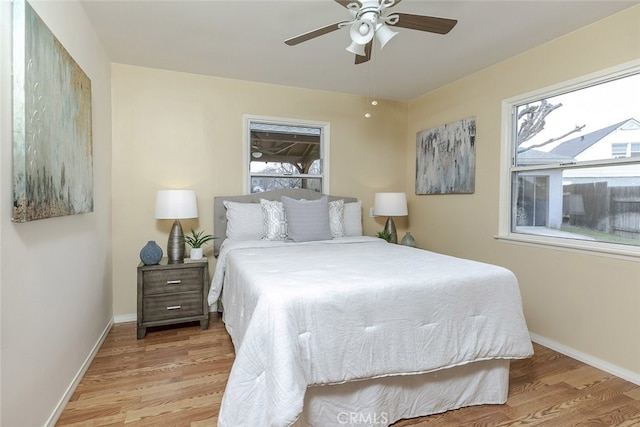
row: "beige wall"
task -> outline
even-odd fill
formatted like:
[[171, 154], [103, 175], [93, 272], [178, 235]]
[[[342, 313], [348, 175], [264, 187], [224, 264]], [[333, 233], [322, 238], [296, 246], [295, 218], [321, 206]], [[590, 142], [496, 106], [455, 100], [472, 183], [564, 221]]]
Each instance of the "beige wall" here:
[[[330, 122], [330, 194], [356, 196], [363, 201], [365, 233], [372, 235], [383, 227], [382, 219], [373, 220], [367, 217], [375, 191], [403, 191], [404, 181], [407, 103], [380, 102], [370, 119], [363, 118], [367, 100], [354, 96], [114, 64], [112, 69], [113, 119], [113, 282], [114, 314], [122, 319], [132, 318], [136, 311], [136, 267], [139, 262], [139, 251], [148, 240], [155, 240], [165, 249], [171, 221], [155, 221], [154, 216], [155, 193], [160, 188], [193, 188], [197, 193], [200, 215], [197, 221], [189, 220], [181, 222], [186, 233], [191, 227], [213, 233], [213, 196], [242, 194], [243, 114]], [[204, 254], [212, 258], [210, 244]]]
[[77, 1], [30, 1], [33, 7], [92, 81], [94, 196], [94, 213], [41, 220], [20, 224], [12, 224], [10, 203], [12, 199], [11, 152], [12, 130], [11, 107], [11, 2], [0, 1], [0, 189], [1, 206], [0, 217], [0, 287], [1, 301], [0, 317], [1, 333], [1, 412], [0, 425], [5, 426], [42, 426], [51, 421], [57, 408], [112, 319], [111, 260], [111, 149], [110, 62], [91, 27], [82, 7]]
[[[410, 196], [410, 227], [417, 240], [428, 249], [506, 266], [516, 273], [521, 286], [526, 317], [530, 331], [548, 343], [583, 356], [591, 361], [607, 366], [640, 384], [640, 262], [506, 243], [496, 240], [498, 225], [500, 176], [501, 102], [505, 99], [640, 58], [640, 7], [636, 7], [532, 50], [416, 99], [409, 104], [405, 185]], [[412, 190], [414, 183], [415, 136], [417, 132], [469, 116], [477, 116], [476, 190], [474, 195], [447, 195], [415, 196]]]

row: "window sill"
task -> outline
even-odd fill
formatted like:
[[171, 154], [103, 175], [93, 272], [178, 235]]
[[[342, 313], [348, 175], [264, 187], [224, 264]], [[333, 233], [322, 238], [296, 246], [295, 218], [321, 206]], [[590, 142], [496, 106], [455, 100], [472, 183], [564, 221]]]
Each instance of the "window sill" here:
[[602, 243], [603, 242], [596, 242], [558, 238], [543, 236], [513, 233], [502, 235], [497, 235], [493, 238], [506, 243], [519, 244], [524, 245], [583, 254], [606, 257], [630, 261], [640, 262], [640, 247]]

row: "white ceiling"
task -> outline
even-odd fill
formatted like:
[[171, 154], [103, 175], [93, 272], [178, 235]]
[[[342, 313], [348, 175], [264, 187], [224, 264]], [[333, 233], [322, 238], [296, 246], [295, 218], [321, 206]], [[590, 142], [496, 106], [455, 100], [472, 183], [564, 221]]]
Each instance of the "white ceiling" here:
[[393, 7], [393, 11], [458, 19], [458, 24], [447, 36], [400, 28], [397, 35], [381, 50], [375, 48], [370, 62], [354, 66], [354, 56], [344, 49], [349, 43], [348, 27], [292, 47], [284, 45], [284, 40], [319, 27], [350, 19], [347, 10], [333, 0], [198, 0], [162, 0], [148, 1], [82, 0], [82, 4], [113, 62], [154, 68], [354, 94], [383, 99], [407, 101], [455, 80], [637, 4], [640, 0], [570, 0], [500, 1], [466, 0], [429, 1], [405, 0]]

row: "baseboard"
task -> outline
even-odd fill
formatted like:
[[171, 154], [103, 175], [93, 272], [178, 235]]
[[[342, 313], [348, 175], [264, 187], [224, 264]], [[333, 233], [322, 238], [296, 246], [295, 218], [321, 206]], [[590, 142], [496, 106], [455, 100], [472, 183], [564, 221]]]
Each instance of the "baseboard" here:
[[126, 314], [124, 315], [120, 315], [114, 316], [114, 323], [119, 323], [134, 322], [138, 319], [136, 314]]
[[640, 374], [623, 368], [577, 350], [541, 336], [530, 332], [531, 341], [539, 344], [601, 370], [635, 384], [640, 386]]
[[46, 427], [54, 427], [56, 423], [80, 382], [84, 375], [88, 369], [108, 334], [113, 324], [113, 319], [111, 319], [105, 328], [94, 346], [70, 384], [51, 415], [45, 424]]

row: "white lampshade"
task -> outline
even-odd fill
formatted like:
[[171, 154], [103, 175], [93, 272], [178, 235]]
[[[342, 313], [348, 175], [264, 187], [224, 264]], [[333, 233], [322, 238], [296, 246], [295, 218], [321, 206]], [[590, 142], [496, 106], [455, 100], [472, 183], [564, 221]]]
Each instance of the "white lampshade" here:
[[361, 56], [366, 56], [365, 48], [365, 44], [360, 44], [353, 41], [352, 42], [346, 49], [348, 52]]
[[408, 215], [406, 193], [394, 192], [388, 193], [375, 193], [374, 210], [375, 215], [380, 216], [404, 216]]
[[197, 218], [198, 214], [196, 194], [193, 190], [159, 190], [157, 193], [155, 215], [155, 219], [178, 219]]
[[399, 33], [392, 30], [386, 25], [382, 24], [378, 24], [376, 29], [375, 36], [379, 43], [381, 49], [386, 45], [389, 40]]
[[350, 36], [353, 42], [361, 45], [365, 45], [371, 41], [374, 36], [375, 30], [374, 24], [368, 19], [363, 18], [353, 23], [350, 29]]

